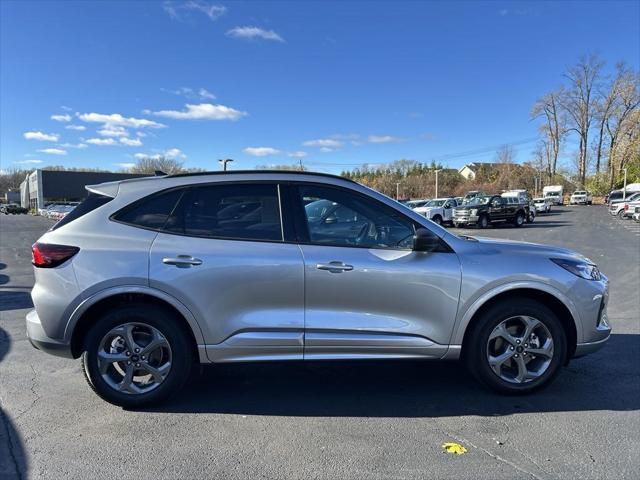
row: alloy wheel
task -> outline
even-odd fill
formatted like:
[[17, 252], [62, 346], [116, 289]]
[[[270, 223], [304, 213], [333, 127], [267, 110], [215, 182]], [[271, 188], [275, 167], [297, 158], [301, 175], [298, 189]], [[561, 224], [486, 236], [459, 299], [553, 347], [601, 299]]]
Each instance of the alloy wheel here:
[[487, 360], [492, 371], [501, 379], [510, 383], [522, 384], [530, 382], [538, 378], [546, 372], [554, 356], [554, 343], [549, 329], [539, 320], [530, 316], [515, 316], [506, 319], [497, 325], [489, 336], [486, 351]]
[[140, 394], [149, 392], [157, 388], [166, 378], [171, 368], [172, 362], [172, 354], [170, 345], [165, 336], [156, 328], [146, 324], [137, 322], [121, 324], [113, 328], [101, 339], [97, 355], [98, 366], [100, 374], [106, 383], [116, 391], [128, 394]]

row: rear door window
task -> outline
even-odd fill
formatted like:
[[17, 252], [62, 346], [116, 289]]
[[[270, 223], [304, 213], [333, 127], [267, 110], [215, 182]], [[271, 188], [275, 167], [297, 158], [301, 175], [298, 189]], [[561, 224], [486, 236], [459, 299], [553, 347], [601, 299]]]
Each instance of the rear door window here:
[[209, 185], [193, 187], [184, 195], [179, 206], [166, 224], [165, 229], [169, 232], [193, 236], [225, 239], [279, 241], [283, 241], [278, 188], [276, 184], [239, 184]]
[[152, 195], [134, 203], [117, 213], [113, 216], [114, 220], [132, 225], [150, 229], [162, 229], [183, 193], [184, 189], [175, 189]]
[[114, 199], [111, 197], [93, 193], [90, 193], [84, 201], [71, 210], [70, 210], [68, 214], [54, 225], [50, 230], [54, 230], [71, 222], [107, 203]]

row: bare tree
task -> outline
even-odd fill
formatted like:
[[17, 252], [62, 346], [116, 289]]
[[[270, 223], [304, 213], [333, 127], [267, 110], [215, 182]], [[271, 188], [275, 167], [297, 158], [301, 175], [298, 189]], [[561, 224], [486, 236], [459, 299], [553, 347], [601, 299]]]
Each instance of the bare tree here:
[[130, 173], [143, 174], [153, 174], [157, 171], [161, 171], [167, 174], [175, 174], [184, 172], [183, 163], [176, 159], [169, 158], [162, 156], [152, 157], [148, 157], [140, 158], [134, 166], [129, 169]]
[[639, 92], [640, 76], [635, 72], [620, 66], [616, 77], [617, 85], [617, 97], [613, 104], [610, 112], [605, 121], [605, 125], [609, 139], [608, 158], [608, 168], [610, 176], [610, 185], [612, 187], [624, 164], [624, 157], [625, 145], [634, 145], [633, 139], [638, 136], [639, 120], [638, 110], [640, 103], [640, 96]]
[[540, 127], [540, 131], [542, 135], [548, 164], [547, 173], [550, 178], [554, 176], [556, 172], [558, 158], [566, 132], [566, 117], [561, 108], [561, 99], [565, 94], [564, 87], [560, 87], [559, 89], [548, 93], [539, 98], [534, 105], [531, 115], [534, 118], [543, 118], [543, 123]]
[[504, 144], [498, 149], [496, 153], [496, 163], [507, 164], [513, 164], [515, 161], [516, 152], [513, 146], [508, 144]]
[[579, 60], [578, 64], [568, 69], [564, 76], [569, 82], [569, 86], [561, 100], [561, 104], [568, 117], [569, 129], [575, 132], [579, 138], [578, 163], [578, 172], [579, 182], [584, 186], [588, 165], [588, 157], [589, 135], [595, 115], [595, 90], [600, 77], [600, 73], [603, 67], [603, 63], [597, 55], [590, 55]]

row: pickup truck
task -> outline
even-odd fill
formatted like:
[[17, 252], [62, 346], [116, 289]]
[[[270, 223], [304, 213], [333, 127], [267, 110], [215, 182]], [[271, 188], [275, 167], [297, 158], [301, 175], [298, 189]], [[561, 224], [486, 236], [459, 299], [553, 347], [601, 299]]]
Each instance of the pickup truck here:
[[458, 206], [458, 204], [455, 198], [441, 198], [437, 199], [434, 199], [419, 207], [413, 209], [415, 212], [420, 214], [438, 224], [447, 223], [451, 223], [453, 220], [453, 209]]
[[0, 208], [0, 212], [6, 214], [6, 215], [11, 214], [24, 214], [28, 213], [29, 210], [16, 204], [7, 204], [9, 205], [5, 205]]
[[518, 227], [523, 226], [526, 220], [526, 213], [522, 204], [516, 203], [508, 203], [505, 198], [498, 195], [490, 196], [478, 196], [468, 201], [461, 206], [454, 209], [453, 218], [453, 222], [454, 226], [458, 227], [470, 225], [476, 225], [481, 228], [485, 228], [494, 223], [512, 223]]
[[570, 205], [577, 204], [592, 205], [592, 194], [585, 190], [580, 190], [573, 193], [570, 198]]

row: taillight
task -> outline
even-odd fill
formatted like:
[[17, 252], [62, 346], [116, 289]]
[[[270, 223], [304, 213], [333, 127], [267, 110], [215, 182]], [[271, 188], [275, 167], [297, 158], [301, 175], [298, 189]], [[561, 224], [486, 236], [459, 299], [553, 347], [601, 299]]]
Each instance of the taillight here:
[[629, 204], [624, 204], [624, 209], [626, 212], [629, 208]]
[[78, 247], [65, 245], [47, 244], [37, 242], [32, 245], [32, 264], [37, 267], [44, 268], [53, 268], [60, 265], [72, 257], [80, 250]]

